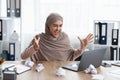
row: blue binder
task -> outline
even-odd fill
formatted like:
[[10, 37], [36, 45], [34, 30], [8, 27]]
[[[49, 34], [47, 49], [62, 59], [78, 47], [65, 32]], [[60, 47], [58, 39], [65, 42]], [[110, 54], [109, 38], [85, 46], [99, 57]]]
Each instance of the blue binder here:
[[0, 18], [0, 40], [2, 40], [2, 20]]
[[103, 23], [99, 22], [99, 36], [100, 34], [99, 39], [99, 44], [107, 44], [107, 23]]
[[14, 61], [15, 59], [15, 43], [9, 43], [9, 60]]

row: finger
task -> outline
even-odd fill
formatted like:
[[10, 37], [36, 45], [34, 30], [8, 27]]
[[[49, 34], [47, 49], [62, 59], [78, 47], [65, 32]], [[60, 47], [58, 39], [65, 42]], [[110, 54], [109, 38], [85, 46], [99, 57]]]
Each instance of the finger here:
[[39, 37], [40, 36], [36, 35], [35, 38], [38, 39]]
[[90, 40], [94, 38], [94, 36], [92, 36], [88, 38]]
[[78, 36], [78, 38], [81, 44], [84, 44], [83, 40]]
[[37, 40], [35, 36], [34, 39], [35, 42]]
[[38, 37], [38, 42], [40, 39], [40, 37]]
[[35, 42], [35, 36], [33, 39], [33, 42]]
[[34, 37], [35, 41], [39, 41], [40, 39], [40, 37], [36, 36], [38, 37]]
[[88, 34], [87, 38], [89, 38], [93, 36], [93, 34], [89, 33], [91, 34]]
[[85, 38], [89, 40], [94, 38], [93, 34], [90, 34]]
[[92, 34], [88, 34], [85, 39], [88, 39], [91, 35]]
[[81, 38], [78, 36], [79, 41], [82, 42]]
[[80, 40], [80, 39], [79, 35], [77, 38]]
[[91, 34], [90, 33], [90, 37], [93, 37], [95, 35]]
[[89, 43], [93, 42], [93, 40], [89, 40]]

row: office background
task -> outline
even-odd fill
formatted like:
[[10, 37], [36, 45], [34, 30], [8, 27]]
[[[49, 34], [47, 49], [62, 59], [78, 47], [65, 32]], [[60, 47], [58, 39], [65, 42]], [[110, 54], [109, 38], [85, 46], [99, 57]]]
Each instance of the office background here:
[[[80, 36], [81, 38], [85, 37], [88, 33], [94, 33], [94, 21], [97, 20], [107, 20], [120, 21], [120, 0], [21, 0], [21, 14], [20, 21], [16, 22], [16, 23], [12, 29], [16, 30], [19, 35], [21, 43], [20, 50], [21, 48], [20, 52], [21, 52], [27, 47], [34, 35], [39, 33], [44, 32], [44, 28], [46, 17], [52, 12], [56, 12], [62, 15], [64, 19], [63, 27], [63, 31], [65, 31], [70, 37], [73, 47], [77, 48], [78, 46], [79, 48], [79, 41], [77, 40], [77, 36]], [[0, 16], [5, 17], [6, 17], [6, 6], [3, 4], [6, 3], [5, 0], [0, 0]], [[19, 28], [18, 25], [18, 24], [20, 24]], [[11, 30], [11, 29], [12, 28], [8, 29]]]

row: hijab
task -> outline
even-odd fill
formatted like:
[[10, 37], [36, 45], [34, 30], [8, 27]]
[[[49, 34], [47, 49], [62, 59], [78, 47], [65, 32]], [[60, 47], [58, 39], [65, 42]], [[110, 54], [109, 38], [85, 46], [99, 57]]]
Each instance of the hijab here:
[[35, 58], [35, 60], [40, 61], [53, 61], [55, 60], [60, 61], [73, 60], [73, 55], [74, 51], [70, 44], [70, 41], [68, 36], [65, 32], [61, 32], [57, 38], [53, 37], [49, 29], [49, 26], [59, 20], [61, 20], [63, 23], [63, 19], [59, 14], [55, 13], [51, 13], [47, 18], [46, 20], [45, 27], [45, 33], [42, 33], [36, 36], [40, 37], [39, 45], [40, 45], [39, 49], [37, 53], [38, 54], [34, 54], [33, 58]]

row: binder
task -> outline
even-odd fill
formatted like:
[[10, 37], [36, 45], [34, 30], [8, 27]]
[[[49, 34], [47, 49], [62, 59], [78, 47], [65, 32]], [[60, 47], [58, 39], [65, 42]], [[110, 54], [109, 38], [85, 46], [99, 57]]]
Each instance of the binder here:
[[119, 29], [112, 29], [112, 45], [118, 45], [118, 39], [119, 33]]
[[120, 59], [120, 46], [119, 49], [119, 54], [118, 52], [119, 56], [118, 54], [119, 57], [119, 61]]
[[21, 7], [21, 0], [15, 0], [15, 15], [16, 17], [20, 17]]
[[10, 7], [11, 11], [11, 17], [15, 16], [15, 0], [11, 0], [11, 7], [10, 5], [11, 9]]
[[110, 55], [110, 59], [113, 60], [117, 60], [117, 54], [118, 50], [117, 52], [117, 47], [110, 47], [111, 54]]
[[7, 0], [7, 17], [10, 17], [11, 13], [11, 0]]
[[99, 35], [100, 35], [99, 39], [99, 43], [102, 44], [107, 44], [107, 23], [103, 23], [99, 22]]
[[98, 44], [99, 42], [99, 24], [97, 23], [95, 23], [95, 33], [94, 44]]
[[15, 59], [15, 43], [9, 43], [9, 60], [14, 61]]
[[0, 18], [0, 40], [2, 40], [2, 34], [3, 36], [2, 29], [2, 20]]

